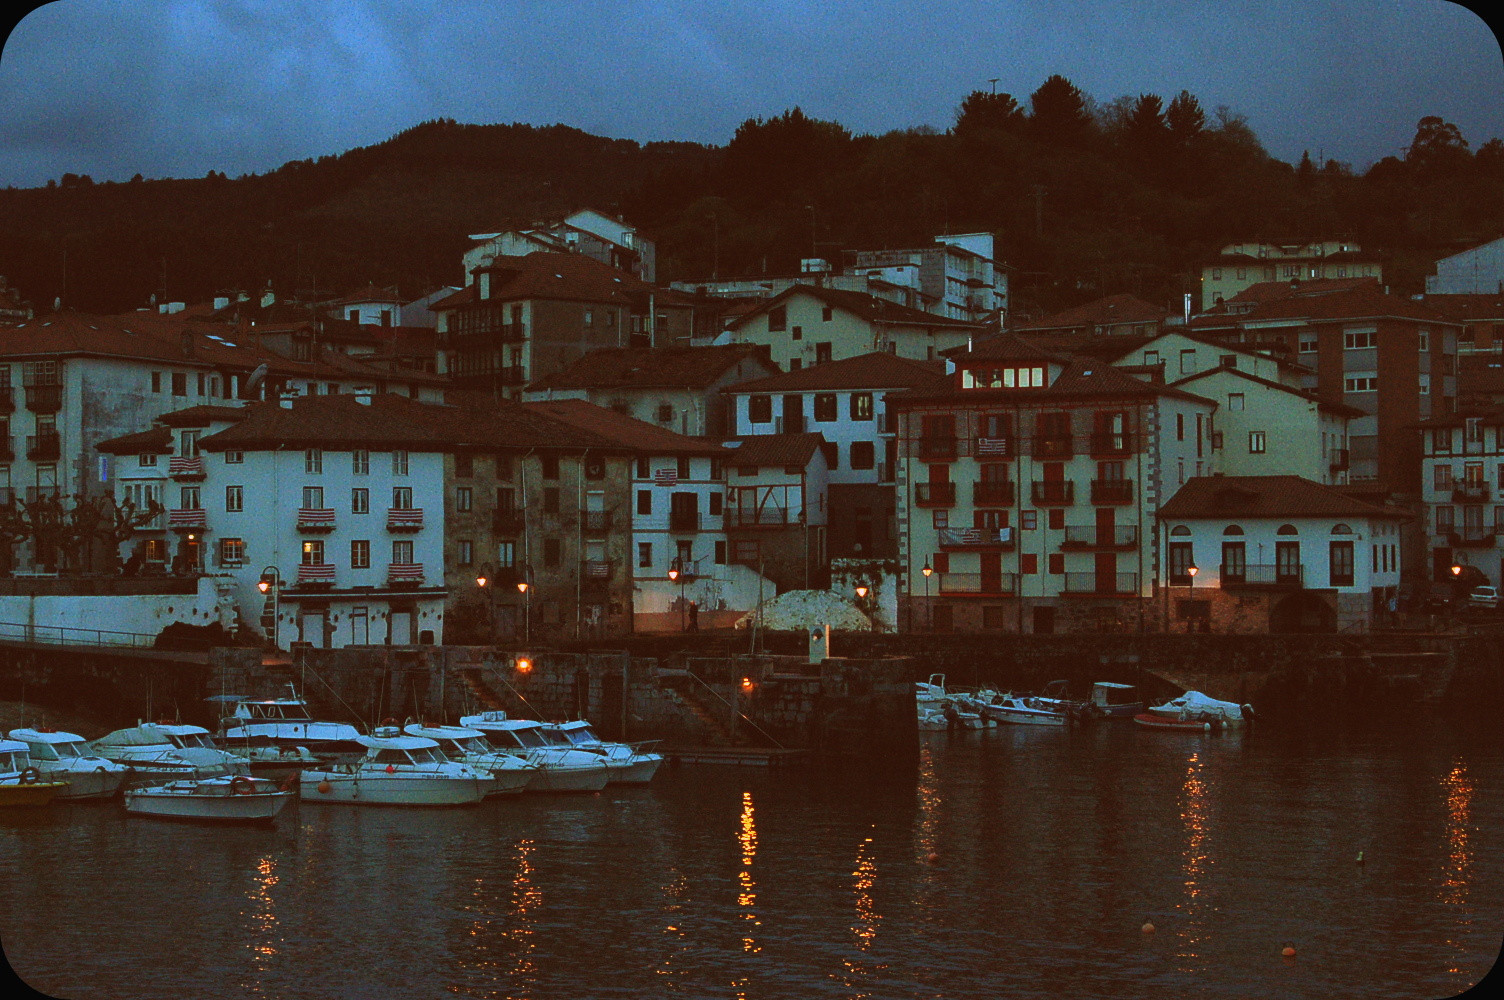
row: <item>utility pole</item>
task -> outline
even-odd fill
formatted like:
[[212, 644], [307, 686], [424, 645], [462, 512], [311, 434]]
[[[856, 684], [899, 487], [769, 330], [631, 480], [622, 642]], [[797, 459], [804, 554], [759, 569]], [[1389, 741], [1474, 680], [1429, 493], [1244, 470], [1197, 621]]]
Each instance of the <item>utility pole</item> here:
[[999, 79], [1000, 78], [990, 78], [989, 81], [991, 85], [991, 92], [992, 96], [996, 96], [996, 85]]

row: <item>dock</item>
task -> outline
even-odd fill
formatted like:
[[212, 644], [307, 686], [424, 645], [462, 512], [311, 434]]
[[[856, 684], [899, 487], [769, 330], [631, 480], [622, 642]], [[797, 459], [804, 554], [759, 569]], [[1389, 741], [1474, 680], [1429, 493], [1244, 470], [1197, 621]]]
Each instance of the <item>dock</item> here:
[[802, 749], [743, 747], [705, 746], [701, 747], [660, 748], [659, 752], [665, 756], [671, 765], [690, 764], [710, 764], [767, 767], [787, 767], [805, 763], [810, 751]]

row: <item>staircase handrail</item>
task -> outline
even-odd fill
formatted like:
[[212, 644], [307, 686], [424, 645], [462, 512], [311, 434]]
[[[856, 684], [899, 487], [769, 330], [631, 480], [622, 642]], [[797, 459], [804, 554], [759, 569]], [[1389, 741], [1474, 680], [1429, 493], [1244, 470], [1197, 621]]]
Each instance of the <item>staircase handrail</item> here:
[[779, 749], [788, 749], [754, 723], [754, 722], [717, 692], [706, 682], [691, 671], [686, 671], [687, 675], [706, 689], [709, 693], [731, 709], [734, 714], [746, 722], [749, 726]]

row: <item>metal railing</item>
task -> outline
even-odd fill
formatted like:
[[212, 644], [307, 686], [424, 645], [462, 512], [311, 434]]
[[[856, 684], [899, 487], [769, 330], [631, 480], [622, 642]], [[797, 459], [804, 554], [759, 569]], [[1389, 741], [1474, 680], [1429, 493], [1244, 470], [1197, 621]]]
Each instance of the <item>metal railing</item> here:
[[1069, 594], [1087, 594], [1132, 595], [1138, 593], [1138, 574], [1134, 572], [1101, 573], [1091, 572], [1067, 572], [1065, 576], [1063, 592]]
[[1010, 480], [980, 480], [973, 483], [973, 504], [978, 506], [991, 504], [998, 505], [1010, 505], [1014, 502], [1015, 490], [1015, 483]]
[[[1303, 565], [1279, 564], [1246, 564], [1236, 565], [1222, 564], [1219, 571], [1220, 582], [1223, 587], [1244, 585], [1249, 586], [1278, 586], [1299, 587], [1303, 586]], [[1174, 584], [1178, 580], [1173, 575], [1170, 582]]]
[[956, 488], [954, 482], [920, 482], [914, 484], [914, 501], [917, 506], [949, 506], [955, 503]]
[[1045, 480], [1032, 482], [1031, 496], [1035, 505], [1070, 505], [1074, 503], [1074, 482], [1067, 480]]
[[1000, 574], [992, 575], [976, 573], [941, 573], [936, 575], [940, 578], [939, 590], [940, 594], [955, 593], [984, 594], [1013, 594], [1017, 592], [1017, 573], [1005, 572]]
[[938, 528], [939, 545], [943, 548], [1011, 548], [1013, 544], [1012, 528]]
[[1123, 525], [1103, 526], [1090, 525], [1086, 526], [1066, 526], [1063, 545], [1079, 548], [1126, 548], [1136, 546], [1138, 542], [1138, 528], [1134, 525]]
[[137, 648], [154, 648], [157, 638], [155, 634], [22, 623], [0, 622], [0, 641]]
[[1131, 503], [1133, 499], [1133, 481], [1124, 479], [1114, 479], [1110, 480], [1092, 479], [1090, 488], [1091, 502], [1095, 504], [1122, 504]]

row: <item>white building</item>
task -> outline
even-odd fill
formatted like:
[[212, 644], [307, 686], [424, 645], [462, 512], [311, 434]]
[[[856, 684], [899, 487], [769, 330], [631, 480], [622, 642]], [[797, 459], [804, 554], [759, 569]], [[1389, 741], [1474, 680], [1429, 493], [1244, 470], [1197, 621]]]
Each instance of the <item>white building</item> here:
[[1504, 294], [1504, 237], [1436, 261], [1437, 273], [1426, 278], [1426, 294]]
[[[205, 572], [230, 577], [240, 622], [284, 647], [299, 641], [321, 647], [442, 642], [444, 589], [444, 444], [418, 409], [425, 405], [398, 396], [361, 394], [313, 397], [250, 405], [239, 411], [224, 407], [198, 407], [165, 416], [157, 429], [103, 442], [98, 450], [113, 456], [113, 481], [117, 499], [156, 500], [166, 508], [164, 518], [141, 529], [128, 548], [128, 572], [152, 573], [154, 567], [189, 574]], [[264, 580], [270, 585], [265, 595], [257, 585]]]

